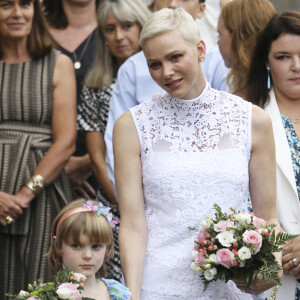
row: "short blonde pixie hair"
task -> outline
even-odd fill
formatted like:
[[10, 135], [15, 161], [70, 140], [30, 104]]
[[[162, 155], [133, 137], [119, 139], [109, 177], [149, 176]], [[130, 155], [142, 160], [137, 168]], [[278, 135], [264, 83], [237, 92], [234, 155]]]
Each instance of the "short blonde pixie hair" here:
[[[52, 274], [56, 274], [63, 266], [61, 252], [63, 242], [79, 244], [81, 234], [86, 235], [89, 239], [90, 243], [102, 243], [106, 245], [106, 251], [104, 261], [106, 261], [112, 257], [114, 252], [114, 246], [113, 233], [109, 223], [108, 223], [106, 218], [102, 215], [97, 216], [95, 212], [85, 211], [71, 215], [64, 220], [59, 227], [58, 232], [56, 232], [58, 223], [62, 217], [71, 210], [81, 207], [86, 203], [86, 199], [80, 199], [73, 201], [66, 206], [59, 212], [54, 221], [51, 232], [53, 238], [52, 239], [50, 250], [47, 254], [49, 267]], [[97, 274], [97, 276], [103, 277], [106, 273], [104, 262]], [[93, 205], [99, 205], [98, 201], [92, 201]]]
[[145, 24], [141, 32], [139, 42], [142, 48], [144, 48], [146, 40], [150, 39], [157, 36], [168, 32], [173, 31], [179, 32], [182, 37], [192, 48], [196, 48], [198, 43], [201, 39], [200, 32], [197, 25], [192, 16], [188, 13], [182, 8], [173, 9], [165, 8], [154, 13], [148, 20]]

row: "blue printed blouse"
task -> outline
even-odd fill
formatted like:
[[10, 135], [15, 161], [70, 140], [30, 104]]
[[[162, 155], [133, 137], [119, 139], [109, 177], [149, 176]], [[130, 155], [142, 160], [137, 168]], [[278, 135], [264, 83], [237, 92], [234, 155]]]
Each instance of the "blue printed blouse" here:
[[291, 153], [291, 156], [294, 172], [296, 183], [298, 194], [299, 202], [300, 200], [300, 142], [293, 126], [290, 119], [285, 116], [285, 115], [281, 114], [283, 125], [284, 126], [288, 142]]
[[[283, 124], [291, 153], [291, 156], [293, 167], [296, 183], [298, 194], [299, 202], [300, 200], [300, 142], [290, 119], [284, 115], [282, 113], [281, 115]], [[295, 300], [300, 300], [300, 280], [297, 280], [295, 296]]]
[[111, 300], [130, 300], [131, 296], [131, 294], [128, 288], [119, 282], [115, 280], [111, 279], [99, 278], [107, 287], [108, 290], [111, 298]]

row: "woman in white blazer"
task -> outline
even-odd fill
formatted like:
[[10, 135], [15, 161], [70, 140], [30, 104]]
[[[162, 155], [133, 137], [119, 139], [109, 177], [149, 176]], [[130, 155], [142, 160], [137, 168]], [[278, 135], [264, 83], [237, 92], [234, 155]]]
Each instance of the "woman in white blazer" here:
[[[259, 36], [250, 67], [246, 92], [246, 99], [264, 108], [272, 120], [276, 151], [277, 177], [277, 215], [284, 231], [294, 234], [300, 234], [300, 108], [300, 13], [291, 11], [274, 16]], [[283, 252], [282, 262], [284, 274], [276, 299], [291, 300], [300, 299], [300, 280], [300, 236], [287, 243], [285, 247], [290, 252]]]

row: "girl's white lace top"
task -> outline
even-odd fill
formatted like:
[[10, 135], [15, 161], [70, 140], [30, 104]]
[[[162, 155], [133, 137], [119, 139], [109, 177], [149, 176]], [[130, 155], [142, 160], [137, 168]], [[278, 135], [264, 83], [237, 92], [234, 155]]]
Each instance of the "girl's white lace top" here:
[[248, 166], [251, 148], [251, 125], [252, 105], [236, 96], [215, 90], [207, 83], [205, 89], [197, 99], [185, 100], [172, 98], [166, 93], [159, 94], [151, 100], [134, 107], [130, 110], [140, 139], [145, 211], [148, 227], [148, 240], [145, 258], [142, 293], [142, 299], [156, 299], [160, 300], [181, 299], [226, 299], [230, 300], [241, 299], [252, 299], [249, 295], [243, 294], [238, 290], [233, 282], [215, 282], [211, 284], [205, 293], [198, 273], [190, 269], [190, 253], [197, 233], [189, 230], [188, 226], [200, 227], [200, 221], [209, 215], [214, 216], [213, 204], [217, 203], [222, 209], [227, 210], [231, 207], [243, 211], [247, 211], [248, 187]]

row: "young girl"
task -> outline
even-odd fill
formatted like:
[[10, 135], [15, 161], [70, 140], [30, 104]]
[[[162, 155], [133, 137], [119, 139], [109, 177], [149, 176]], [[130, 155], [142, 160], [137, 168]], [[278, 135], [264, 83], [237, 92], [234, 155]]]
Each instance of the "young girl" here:
[[100, 203], [96, 201], [86, 201], [82, 199], [72, 202], [62, 209], [54, 221], [52, 228], [52, 240], [51, 247], [48, 254], [49, 267], [53, 274], [57, 273], [64, 265], [66, 269], [85, 275], [87, 278], [84, 283], [84, 290], [81, 297], [87, 297], [97, 299], [110, 299], [114, 300], [121, 299], [130, 299], [131, 294], [127, 288], [115, 280], [102, 278], [105, 276], [105, 262], [113, 256], [114, 249], [112, 229], [118, 221], [112, 218], [109, 212], [110, 208], [104, 206]]

